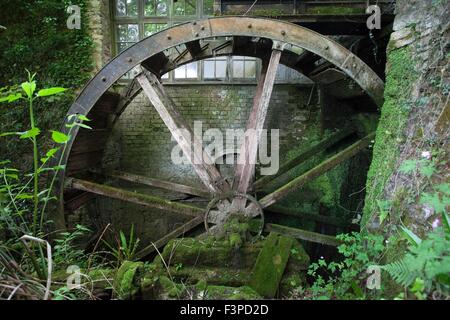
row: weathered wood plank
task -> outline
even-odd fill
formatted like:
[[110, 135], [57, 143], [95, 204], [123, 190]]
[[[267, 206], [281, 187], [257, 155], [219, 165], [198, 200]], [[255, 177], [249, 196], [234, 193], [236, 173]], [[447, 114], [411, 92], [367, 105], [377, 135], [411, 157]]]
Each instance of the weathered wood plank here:
[[112, 171], [108, 176], [119, 179], [127, 181], [141, 184], [154, 187], [177, 192], [206, 198], [210, 198], [211, 194], [206, 190], [189, 186], [179, 184], [167, 181], [160, 180], [138, 175], [125, 172], [117, 171]]
[[154, 252], [157, 248], [158, 250], [165, 245], [171, 240], [178, 237], [183, 235], [191, 230], [195, 228], [203, 223], [203, 217], [196, 217], [185, 224], [174, 230], [162, 238], [146, 247], [137, 253], [137, 258], [142, 258]]
[[[257, 87], [252, 109], [246, 127], [248, 135], [246, 135], [241, 145], [238, 163], [236, 167], [235, 178], [236, 188], [238, 192], [243, 194], [247, 193], [249, 187], [254, 176], [256, 160], [257, 156], [258, 144], [261, 138], [261, 131], [264, 125], [272, 93], [277, 71], [281, 56], [282, 51], [278, 50], [273, 50], [269, 60], [264, 63], [259, 82]], [[233, 207], [236, 209], [244, 209], [246, 199], [238, 198], [233, 199]]]
[[279, 225], [275, 224], [266, 224], [265, 231], [270, 232], [275, 232], [287, 236], [302, 240], [325, 245], [334, 246], [338, 246], [342, 243], [333, 236], [325, 235], [309, 231]]
[[160, 81], [152, 73], [145, 72], [137, 77], [138, 82], [165, 124], [181, 148], [187, 158], [193, 166], [195, 171], [201, 180], [210, 191], [214, 193], [226, 192], [230, 191], [230, 187], [218, 170], [213, 164], [214, 162], [204, 150], [201, 142], [194, 134], [191, 128], [176, 109], [175, 105], [171, 98], [166, 94]]
[[[352, 157], [368, 146], [375, 137], [375, 133], [372, 133], [353, 144], [337, 154], [323, 162], [307, 172], [289, 182], [275, 191], [265, 196], [259, 201], [262, 207], [265, 208], [270, 206], [283, 198], [292, 192], [300, 188], [309, 182], [335, 167], [344, 161]], [[252, 203], [246, 210], [248, 214], [252, 214], [255, 209]]]
[[73, 178], [68, 178], [66, 181], [66, 188], [80, 190], [104, 196], [111, 198], [129, 202], [153, 208], [178, 213], [188, 216], [199, 217], [203, 217], [204, 210], [201, 208], [189, 205], [174, 202], [153, 196], [129, 191], [84, 180]]
[[254, 184], [255, 189], [261, 189], [266, 184], [276, 179], [288, 171], [299, 165], [303, 163], [318, 153], [323, 151], [349, 136], [355, 132], [354, 129], [344, 129], [321, 141], [303, 152], [293, 159], [281, 165], [276, 175], [268, 176], [264, 176], [257, 180]]

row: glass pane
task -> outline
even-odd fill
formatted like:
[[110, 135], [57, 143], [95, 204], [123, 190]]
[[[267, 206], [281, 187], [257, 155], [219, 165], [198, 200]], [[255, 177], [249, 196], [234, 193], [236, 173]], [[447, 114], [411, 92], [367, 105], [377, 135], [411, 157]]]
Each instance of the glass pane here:
[[182, 66], [175, 69], [175, 78], [178, 79], [182, 78], [186, 78], [186, 66]]
[[167, 14], [167, 6], [168, 8], [167, 0], [156, 0], [156, 15], [159, 16], [166, 16]]
[[144, 37], [148, 37], [149, 36], [166, 28], [167, 26], [167, 24], [161, 24], [154, 23], [150, 24], [145, 24], [144, 27]]
[[121, 42], [126, 42], [127, 40], [127, 25], [121, 24], [122, 25], [118, 25], [118, 41]]
[[225, 60], [221, 60], [216, 62], [216, 77], [219, 78], [226, 78], [227, 70], [227, 61]]
[[144, 15], [147, 16], [167, 16], [167, 6], [168, 8], [167, 1], [169, 0], [144, 0]]
[[133, 44], [134, 43], [120, 42], [122, 43], [118, 43], [118, 50], [119, 54], [121, 52]]
[[174, 3], [174, 15], [178, 16], [195, 15], [196, 13], [196, 5], [197, 1], [195, 0], [179, 0], [175, 2]]
[[206, 60], [204, 63], [204, 78], [206, 79], [210, 79], [215, 77], [215, 73], [214, 69], [215, 65], [215, 62], [210, 60]]
[[138, 24], [129, 24], [128, 26], [128, 30], [127, 41], [130, 42], [138, 42], [139, 40], [139, 31]]
[[126, 16], [126, 0], [116, 0], [116, 15], [119, 16]]
[[165, 79], [169, 79], [169, 73], [167, 73], [165, 74], [160, 78]]
[[127, 16], [137, 16], [138, 14], [138, 0], [127, 0]]
[[116, 12], [117, 16], [137, 16], [138, 14], [138, 0], [116, 0]]
[[244, 76], [244, 61], [233, 61], [233, 77], [238, 78], [243, 78]]
[[204, 15], [213, 15], [214, 13], [214, 0], [204, 0], [204, 7], [203, 9]]
[[187, 71], [186, 73], [186, 77], [189, 78], [197, 78], [197, 64], [198, 63], [194, 62], [187, 65], [186, 66]]
[[144, 15], [147, 16], [154, 16], [156, 15], [155, 4], [155, 0], [145, 0], [144, 3]]

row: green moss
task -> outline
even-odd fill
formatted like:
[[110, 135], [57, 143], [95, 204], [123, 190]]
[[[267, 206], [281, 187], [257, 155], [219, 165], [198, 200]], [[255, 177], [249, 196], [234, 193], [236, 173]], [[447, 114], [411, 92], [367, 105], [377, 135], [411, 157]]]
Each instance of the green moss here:
[[140, 276], [143, 270], [144, 262], [139, 262], [125, 261], [121, 266], [117, 272], [114, 283], [115, 288], [119, 298], [122, 299], [130, 299], [139, 291], [140, 287]]
[[223, 268], [224, 267], [236, 267], [236, 264], [243, 268], [252, 267], [261, 248], [261, 243], [249, 244], [251, 243], [242, 243], [238, 251], [232, 245], [231, 247], [229, 238], [219, 240], [209, 237], [203, 240], [194, 238], [174, 239], [168, 243], [161, 254], [161, 257], [156, 257], [154, 261], [157, 265], [162, 265], [161, 259], [163, 259], [172, 266], [179, 264], [186, 266], [203, 266]]
[[162, 276], [160, 277], [159, 278], [159, 283], [162, 289], [163, 293], [163, 295], [166, 294], [168, 298], [176, 298], [181, 299], [185, 291], [186, 287], [181, 284], [178, 284], [174, 282], [167, 277], [166, 276]]
[[365, 14], [365, 9], [363, 8], [353, 7], [337, 6], [333, 6], [328, 5], [324, 6], [312, 6], [308, 8], [307, 13], [310, 14], [332, 15], [337, 15], [356, 14]]
[[379, 211], [376, 200], [381, 200], [385, 198], [384, 191], [389, 179], [396, 170], [400, 148], [405, 140], [404, 133], [412, 103], [410, 96], [414, 83], [418, 79], [418, 74], [415, 70], [415, 62], [407, 47], [388, 52], [388, 58], [387, 77], [384, 96], [385, 101], [381, 111], [381, 117], [377, 131], [373, 154], [373, 159], [368, 173], [367, 184], [366, 188], [367, 192], [362, 222], [363, 227]]
[[238, 233], [231, 233], [229, 237], [230, 246], [237, 249], [238, 248], [242, 246], [243, 242], [241, 235]]
[[238, 288], [233, 287], [221, 286], [208, 286], [206, 292], [206, 299], [225, 300], [254, 300], [261, 299], [261, 296], [251, 288], [247, 286], [237, 287]]
[[290, 251], [294, 241], [294, 239], [271, 232], [265, 241], [264, 245], [259, 254], [252, 272], [252, 277], [249, 284], [254, 290], [264, 297], [273, 298], [277, 291], [290, 255]]

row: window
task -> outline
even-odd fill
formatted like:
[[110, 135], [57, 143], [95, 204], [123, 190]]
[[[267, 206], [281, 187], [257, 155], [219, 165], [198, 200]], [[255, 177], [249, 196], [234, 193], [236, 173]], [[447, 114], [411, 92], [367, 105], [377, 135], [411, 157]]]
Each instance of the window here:
[[119, 17], [137, 17], [138, 15], [138, 0], [117, 0], [116, 3], [116, 15]]
[[192, 16], [196, 15], [197, 1], [198, 0], [173, 0], [173, 12], [174, 16]]
[[152, 17], [156, 16], [158, 17], [163, 16], [167, 16], [168, 14], [168, 0], [144, 0], [144, 16], [148, 17]]
[[124, 50], [131, 45], [139, 41], [139, 25], [137, 24], [119, 24], [117, 27], [117, 40], [118, 38], [117, 46], [118, 52], [120, 52]]
[[218, 79], [226, 79], [227, 77], [227, 70], [228, 64], [227, 57], [220, 57], [216, 58], [204, 60], [203, 65], [203, 77], [205, 80]]
[[145, 24], [144, 25], [144, 37], [147, 37], [164, 29], [168, 27], [167, 23], [147, 23]]
[[232, 59], [232, 77], [235, 79], [255, 79], [256, 77], [256, 59], [251, 57], [235, 56]]
[[194, 62], [178, 67], [174, 72], [175, 79], [194, 79], [198, 78], [198, 64], [197, 62]]
[[[167, 28], [175, 25], [214, 15], [214, 0], [114, 0], [115, 7], [113, 11], [114, 15], [115, 41], [115, 50], [118, 54], [135, 43]], [[260, 59], [250, 57], [238, 56], [229, 57], [219, 56], [202, 61], [195, 62], [182, 66], [162, 76], [163, 81], [194, 81], [192, 80], [239, 82], [255, 82], [261, 65]], [[276, 79], [277, 83], [296, 82], [304, 82], [306, 77], [291, 69], [280, 65]], [[127, 73], [124, 79], [130, 79], [141, 70], [137, 67]], [[180, 53], [185, 50], [185, 46], [181, 45], [169, 50], [166, 54], [176, 51]], [[287, 50], [300, 54], [304, 49], [288, 46]], [[205, 39], [205, 43], [209, 41], [215, 42], [224, 40], [224, 38], [216, 39]]]

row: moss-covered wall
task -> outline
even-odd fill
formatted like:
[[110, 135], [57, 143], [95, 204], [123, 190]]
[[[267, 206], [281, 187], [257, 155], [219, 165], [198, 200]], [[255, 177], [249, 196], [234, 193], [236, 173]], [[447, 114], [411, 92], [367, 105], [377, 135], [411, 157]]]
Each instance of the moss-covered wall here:
[[[370, 230], [393, 233], [398, 225], [405, 224], [417, 233], [422, 234], [431, 227], [432, 223], [438, 216], [437, 203], [432, 203], [424, 198], [425, 192], [435, 196], [438, 202], [448, 200], [448, 196], [437, 190], [448, 177], [448, 147], [449, 125], [448, 113], [449, 71], [448, 44], [449, 46], [448, 27], [449, 7], [447, 1], [412, 1], [398, 0], [397, 5], [397, 13], [394, 25], [394, 32], [389, 43], [385, 100], [375, 142], [373, 159], [367, 183], [367, 195], [362, 224]], [[419, 164], [417, 168], [411, 170], [401, 166], [408, 162]], [[383, 210], [388, 212], [387, 219], [380, 225], [380, 214]], [[433, 168], [428, 173], [422, 174], [420, 166], [426, 166]]]

